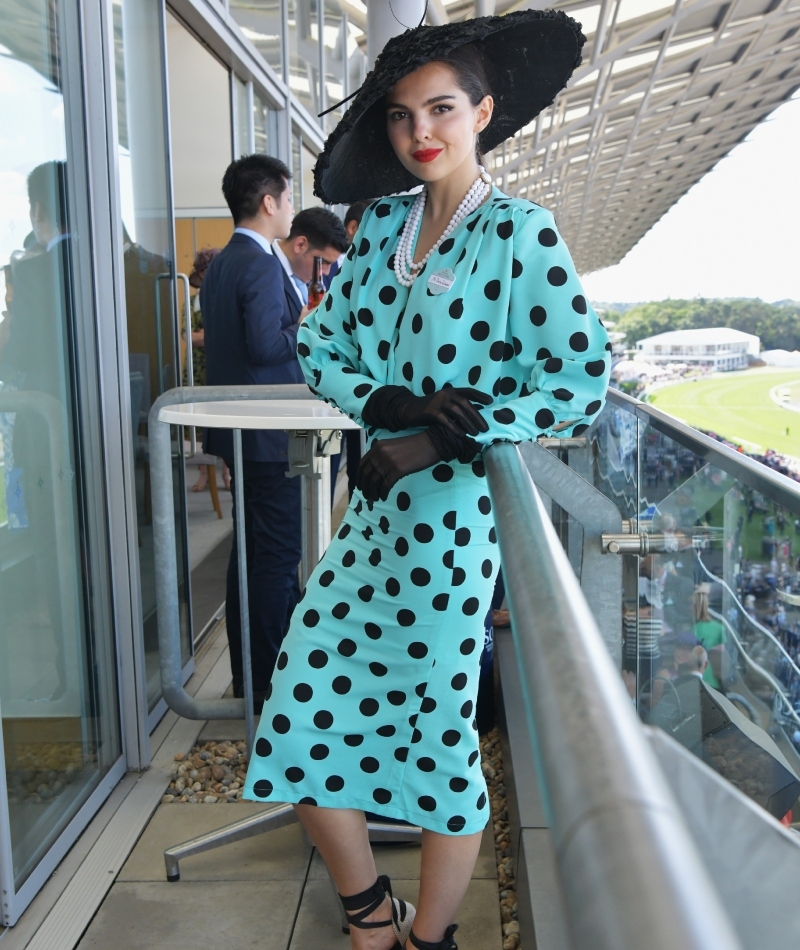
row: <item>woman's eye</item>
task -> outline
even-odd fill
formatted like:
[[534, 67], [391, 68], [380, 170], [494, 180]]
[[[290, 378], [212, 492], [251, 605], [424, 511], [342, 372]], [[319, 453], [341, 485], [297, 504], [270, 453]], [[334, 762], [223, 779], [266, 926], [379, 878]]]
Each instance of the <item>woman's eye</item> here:
[[441, 104], [435, 107], [434, 112], [442, 111], [447, 112], [452, 111], [452, 106], [450, 106], [445, 104]]
[[398, 111], [390, 113], [390, 119], [393, 121], [398, 121], [406, 117], [408, 113]]

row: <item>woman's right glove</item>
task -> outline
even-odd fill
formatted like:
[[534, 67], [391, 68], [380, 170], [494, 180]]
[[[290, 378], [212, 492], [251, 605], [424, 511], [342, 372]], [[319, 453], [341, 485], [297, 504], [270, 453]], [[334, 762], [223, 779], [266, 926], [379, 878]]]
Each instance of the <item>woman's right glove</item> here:
[[404, 476], [429, 468], [442, 459], [426, 431], [409, 436], [392, 439], [375, 440], [370, 448], [361, 459], [357, 477], [357, 487], [363, 494], [367, 502], [385, 501], [396, 482]]
[[472, 436], [488, 430], [488, 425], [473, 404], [487, 405], [492, 402], [492, 398], [479, 390], [462, 387], [446, 387], [428, 396], [416, 396], [404, 386], [383, 386], [372, 394], [362, 410], [362, 418], [368, 425], [394, 432], [402, 431], [408, 428], [438, 426], [459, 437]]

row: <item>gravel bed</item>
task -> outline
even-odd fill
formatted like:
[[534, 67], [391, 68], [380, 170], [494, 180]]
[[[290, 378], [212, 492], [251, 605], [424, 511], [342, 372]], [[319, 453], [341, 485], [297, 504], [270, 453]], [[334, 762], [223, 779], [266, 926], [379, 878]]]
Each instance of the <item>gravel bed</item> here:
[[[242, 741], [196, 743], [189, 753], [175, 754], [175, 766], [168, 789], [162, 798], [162, 803], [221, 804], [240, 802], [247, 767], [246, 744]], [[519, 950], [520, 944], [514, 872], [512, 864], [510, 836], [501, 748], [497, 729], [480, 738], [483, 772], [487, 782], [491, 806], [496, 856], [504, 950]]]
[[494, 729], [480, 739], [482, 758], [482, 769], [488, 786], [493, 822], [503, 940], [503, 950], [519, 950], [520, 944], [515, 878], [513, 870], [509, 820], [508, 816], [501, 747], [498, 730]]

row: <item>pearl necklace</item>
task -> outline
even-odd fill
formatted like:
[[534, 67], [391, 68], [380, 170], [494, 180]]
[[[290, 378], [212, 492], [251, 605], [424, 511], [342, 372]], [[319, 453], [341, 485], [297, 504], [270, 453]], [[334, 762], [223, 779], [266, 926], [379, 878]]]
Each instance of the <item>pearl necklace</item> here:
[[481, 205], [491, 190], [492, 179], [483, 166], [479, 166], [480, 174], [471, 187], [451, 218], [449, 223], [442, 234], [420, 262], [414, 263], [412, 259], [412, 249], [426, 204], [427, 192], [425, 188], [419, 193], [407, 218], [397, 246], [394, 263], [394, 272], [399, 283], [406, 288], [410, 288], [427, 262], [440, 246], [458, 226], [464, 218]]

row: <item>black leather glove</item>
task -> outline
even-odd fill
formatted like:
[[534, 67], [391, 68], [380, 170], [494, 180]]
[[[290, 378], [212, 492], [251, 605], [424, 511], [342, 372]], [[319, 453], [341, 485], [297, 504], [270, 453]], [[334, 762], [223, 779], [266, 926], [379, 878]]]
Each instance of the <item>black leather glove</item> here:
[[394, 439], [376, 440], [361, 459], [357, 479], [357, 485], [368, 502], [385, 501], [391, 489], [399, 479], [407, 475], [429, 468], [441, 460], [439, 455], [427, 433], [423, 432], [413, 435]]
[[479, 390], [462, 387], [446, 387], [428, 396], [416, 396], [404, 386], [385, 386], [378, 389], [370, 396], [362, 411], [362, 418], [369, 425], [395, 432], [410, 428], [428, 426], [439, 426], [458, 436], [473, 436], [488, 430], [488, 425], [473, 404], [489, 405], [493, 398]]

